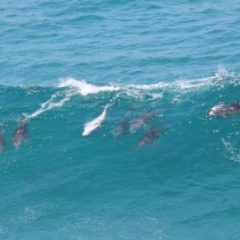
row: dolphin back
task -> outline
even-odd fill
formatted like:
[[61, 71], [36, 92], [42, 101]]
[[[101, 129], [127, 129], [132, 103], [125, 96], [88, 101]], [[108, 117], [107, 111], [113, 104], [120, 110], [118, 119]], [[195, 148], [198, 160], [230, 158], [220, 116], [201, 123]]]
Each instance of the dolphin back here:
[[1, 154], [4, 150], [5, 144], [4, 140], [4, 136], [3, 133], [0, 133], [0, 152]]
[[111, 107], [114, 104], [108, 104], [102, 107], [104, 108], [104, 109], [101, 115], [91, 121], [84, 124], [84, 130], [82, 134], [84, 136], [86, 136], [90, 134], [102, 125], [102, 124], [105, 120], [107, 115], [107, 108]]
[[27, 122], [21, 122], [15, 130], [13, 134], [13, 143], [16, 148], [20, 148], [19, 147], [23, 142], [25, 139], [27, 135]]
[[157, 127], [158, 128], [152, 127], [150, 127], [149, 131], [141, 138], [137, 146], [138, 148], [144, 145], [148, 144], [152, 144], [160, 135], [163, 131], [161, 128]]

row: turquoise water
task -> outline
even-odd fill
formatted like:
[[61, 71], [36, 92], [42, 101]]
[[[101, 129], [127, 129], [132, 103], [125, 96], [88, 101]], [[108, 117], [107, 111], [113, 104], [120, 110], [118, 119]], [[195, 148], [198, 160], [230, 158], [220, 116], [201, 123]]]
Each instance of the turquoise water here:
[[[239, 45], [240, 3], [233, 1], [214, 1], [210, 2], [196, 1], [118, 1], [52, 1], [46, 0], [17, 2], [8, 0], [0, 3], [0, 109], [1, 115], [0, 130], [4, 138], [4, 150], [0, 155], [0, 239], [167, 239], [172, 240], [199, 239], [240, 239], [239, 222], [240, 206], [239, 202], [240, 142], [240, 116], [236, 114], [228, 117], [206, 117], [207, 111], [220, 102], [232, 103], [239, 99], [240, 82]], [[128, 131], [116, 138], [122, 120], [128, 117], [130, 126], [138, 117], [150, 112], [155, 114], [145, 125], [132, 133]], [[103, 112], [102, 105], [113, 104], [108, 110], [106, 122], [89, 136], [83, 137], [84, 124], [98, 117]], [[12, 137], [19, 122], [25, 120], [28, 124], [28, 135], [18, 150], [14, 147]], [[162, 129], [163, 133], [153, 143], [137, 148], [138, 143], [151, 126]]]

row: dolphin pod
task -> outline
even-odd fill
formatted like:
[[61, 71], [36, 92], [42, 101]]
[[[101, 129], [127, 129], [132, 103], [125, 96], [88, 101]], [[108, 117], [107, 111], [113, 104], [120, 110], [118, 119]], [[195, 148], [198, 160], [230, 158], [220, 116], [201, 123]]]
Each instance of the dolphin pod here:
[[[120, 120], [118, 126], [114, 132], [113, 131], [114, 135], [115, 138], [119, 138], [121, 136], [136, 132], [138, 130], [141, 128], [145, 128], [148, 127], [148, 123], [149, 121], [157, 116], [157, 112], [152, 110], [149, 110], [130, 121], [129, 116], [129, 112]], [[150, 127], [148, 132], [139, 140], [139, 142], [137, 146], [138, 148], [142, 146], [147, 144], [151, 144], [159, 137], [161, 133], [160, 128], [152, 127]]]
[[[139, 129], [147, 126], [148, 122], [155, 117], [156, 117], [157, 113], [155, 111], [149, 110], [132, 121], [131, 122], [128, 115], [130, 111], [135, 110], [135, 108], [128, 109], [128, 113], [120, 120], [117, 128], [114, 133], [114, 137], [117, 138], [121, 136], [126, 134], [133, 133]], [[219, 117], [219, 116], [226, 117], [235, 114], [240, 113], [240, 100], [232, 103], [220, 103], [214, 106], [207, 112], [206, 117], [212, 117], [214, 116]], [[102, 108], [104, 108], [103, 112], [97, 117], [91, 121], [84, 124], [84, 130], [81, 136], [87, 136], [101, 127], [104, 122], [106, 121], [108, 108], [114, 104], [108, 104]], [[27, 136], [28, 132], [27, 125], [27, 121], [23, 121], [18, 124], [12, 136], [13, 144], [17, 150], [25, 140]], [[152, 144], [164, 131], [158, 127], [150, 127], [148, 131], [139, 141], [137, 145], [138, 148], [148, 144]], [[0, 153], [4, 152], [5, 146], [4, 132], [0, 132]]]

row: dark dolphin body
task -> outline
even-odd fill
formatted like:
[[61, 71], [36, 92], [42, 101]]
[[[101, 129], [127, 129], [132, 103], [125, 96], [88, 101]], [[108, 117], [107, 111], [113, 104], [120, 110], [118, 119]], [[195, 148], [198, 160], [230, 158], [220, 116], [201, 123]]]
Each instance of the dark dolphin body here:
[[115, 133], [114, 132], [114, 137], [117, 138], [121, 137], [120, 136], [129, 134], [129, 118], [125, 116], [125, 117], [122, 118], [121, 121], [120, 121]]
[[145, 126], [147, 122], [151, 120], [152, 118], [156, 116], [156, 112], [152, 111], [149, 111], [144, 114], [140, 116], [131, 122], [130, 126], [129, 127], [130, 132], [132, 133], [136, 131], [136, 130]]
[[143, 136], [140, 140], [137, 146], [138, 148], [144, 145], [148, 144], [152, 144], [154, 141], [154, 140], [158, 138], [161, 132], [159, 128], [157, 128], [151, 127], [148, 133]]
[[25, 122], [21, 122], [15, 130], [13, 136], [13, 143], [17, 150], [19, 147], [25, 139], [27, 135], [27, 123]]
[[0, 133], [0, 152], [1, 154], [4, 150], [5, 146], [4, 140], [4, 136], [3, 133]]
[[128, 106], [126, 110], [128, 111], [126, 113], [119, 122], [117, 127], [115, 131], [113, 133], [115, 138], [118, 138], [124, 135], [125, 135], [129, 134], [130, 120], [129, 116], [132, 112], [133, 111], [137, 109], [137, 107], [133, 106]]
[[240, 113], [240, 102], [238, 101], [235, 102], [231, 104], [228, 104], [222, 103], [215, 106], [207, 113], [207, 116], [223, 116], [225, 117], [232, 114], [239, 113]]

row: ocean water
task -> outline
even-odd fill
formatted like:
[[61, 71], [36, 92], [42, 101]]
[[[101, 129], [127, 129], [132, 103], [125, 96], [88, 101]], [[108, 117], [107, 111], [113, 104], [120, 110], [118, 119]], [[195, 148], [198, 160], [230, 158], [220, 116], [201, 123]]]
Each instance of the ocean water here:
[[[240, 99], [240, 50], [239, 45], [240, 3], [236, 1], [194, 1], [190, 0], [172, 1], [79, 1], [75, 0], [65, 1], [36, 0], [16, 1], [7, 0], [0, 3], [0, 130], [0, 149], [4, 148], [0, 155], [0, 239], [105, 239], [161, 239], [165, 240], [239, 239], [240, 193], [240, 115], [236, 114], [225, 117], [206, 117], [207, 111], [219, 103], [232, 103]], [[106, 104], [113, 104], [108, 110], [106, 122], [90, 135], [83, 137], [84, 124], [98, 117]], [[13, 133], [21, 121], [27, 122], [28, 134], [17, 150], [13, 143]], [[161, 134], [150, 144], [138, 147], [139, 143], [152, 127], [161, 129]], [[149, 113], [154, 116], [132, 132], [128, 128], [137, 120], [142, 119]]]

